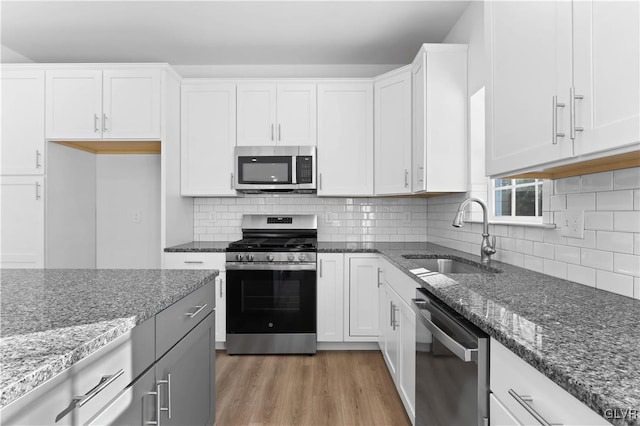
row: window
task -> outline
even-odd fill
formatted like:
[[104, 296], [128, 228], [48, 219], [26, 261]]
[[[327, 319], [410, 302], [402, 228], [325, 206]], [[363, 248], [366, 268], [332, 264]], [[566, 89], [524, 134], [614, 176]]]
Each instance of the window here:
[[496, 179], [491, 181], [492, 188], [491, 189], [494, 220], [499, 221], [512, 221], [521, 222], [542, 223], [542, 212], [543, 180], [539, 179]]

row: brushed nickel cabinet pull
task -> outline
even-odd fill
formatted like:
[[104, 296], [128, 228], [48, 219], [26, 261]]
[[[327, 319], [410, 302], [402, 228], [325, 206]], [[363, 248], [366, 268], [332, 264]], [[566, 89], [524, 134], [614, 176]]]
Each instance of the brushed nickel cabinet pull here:
[[230, 175], [230, 189], [234, 189], [234, 175], [232, 172]]
[[94, 114], [94, 131], [95, 133], [99, 133], [98, 122], [99, 119], [98, 114]]
[[533, 401], [533, 397], [526, 395], [520, 395], [516, 393], [513, 389], [509, 389], [508, 393], [530, 414], [543, 426], [563, 426], [560, 424], [554, 424], [550, 423], [533, 408], [529, 403]]
[[281, 124], [278, 124], [278, 141], [281, 141]]
[[557, 95], [552, 97], [552, 144], [557, 144], [557, 137], [565, 137], [565, 133], [558, 132], [557, 127], [557, 123], [558, 119], [557, 114], [557, 109], [566, 107], [564, 103], [558, 103], [558, 99]]
[[39, 182], [36, 182], [35, 185], [35, 198], [36, 200], [40, 200], [41, 199], [40, 190], [40, 186]]
[[576, 137], [576, 132], [581, 132], [585, 129], [582, 127], [576, 127], [576, 123], [575, 116], [576, 111], [575, 100], [580, 100], [584, 99], [584, 95], [575, 95], [575, 89], [572, 85], [570, 88], [570, 137], [573, 141]]
[[108, 131], [107, 124], [107, 115], [105, 114], [103, 114], [103, 131], [106, 132]]
[[323, 261], [324, 260], [320, 259], [319, 270], [319, 277], [322, 278], [322, 271]]
[[405, 169], [405, 187], [408, 187], [409, 185], [408, 177], [409, 173], [408, 170]]
[[187, 315], [191, 318], [193, 318], [199, 314], [202, 310], [206, 308], [208, 304], [204, 303], [206, 304], [199, 306], [195, 306], [195, 308], [198, 309], [194, 312], [185, 314]]
[[36, 168], [41, 168], [40, 157], [41, 159], [41, 154], [39, 150], [36, 150]]
[[104, 376], [100, 379], [99, 383], [86, 394], [74, 397], [73, 402], [75, 403], [75, 407], [81, 407], [92, 399], [99, 393], [107, 387], [117, 379], [125, 372], [121, 369], [115, 373], [111, 375]]
[[273, 142], [274, 138], [274, 124], [271, 124], [271, 139]]

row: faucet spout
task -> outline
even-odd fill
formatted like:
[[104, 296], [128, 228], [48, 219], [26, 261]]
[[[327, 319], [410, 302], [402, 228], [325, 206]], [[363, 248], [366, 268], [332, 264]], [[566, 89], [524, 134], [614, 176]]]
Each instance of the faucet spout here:
[[471, 202], [475, 202], [479, 204], [483, 211], [483, 228], [481, 248], [481, 261], [484, 263], [489, 263], [492, 255], [497, 251], [495, 250], [496, 240], [494, 235], [491, 240], [489, 239], [488, 211], [486, 203], [481, 199], [473, 197], [469, 197], [461, 203], [453, 221], [452, 226], [457, 227], [463, 227], [464, 210]]

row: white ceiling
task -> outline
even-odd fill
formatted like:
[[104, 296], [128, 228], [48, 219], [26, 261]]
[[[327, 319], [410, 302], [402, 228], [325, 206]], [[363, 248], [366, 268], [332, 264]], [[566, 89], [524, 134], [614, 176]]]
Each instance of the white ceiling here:
[[166, 62], [176, 65], [283, 64], [409, 64], [422, 42], [441, 42], [467, 6], [467, 1], [173, 1], [10, 1], [1, 2], [0, 43], [35, 62]]

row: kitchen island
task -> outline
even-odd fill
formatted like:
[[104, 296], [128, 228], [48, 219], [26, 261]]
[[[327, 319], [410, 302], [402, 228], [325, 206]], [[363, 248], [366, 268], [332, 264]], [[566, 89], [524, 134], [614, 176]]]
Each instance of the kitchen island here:
[[[0, 408], [7, 406], [62, 373], [67, 371], [123, 336], [145, 329], [145, 338], [138, 340], [142, 346], [140, 351], [149, 355], [135, 355], [138, 359], [143, 358], [152, 363], [163, 355], [167, 348], [173, 346], [182, 336], [168, 334], [172, 340], [165, 344], [156, 335], [155, 318], [179, 302], [205, 290], [204, 286], [213, 287], [212, 281], [219, 272], [215, 270], [99, 270], [46, 269], [42, 270], [0, 270], [1, 292], [0, 361], [2, 365], [0, 376]], [[213, 300], [204, 313], [186, 313], [202, 321], [213, 308]], [[136, 367], [136, 359], [129, 362], [134, 365], [132, 379], [150, 365]]]

